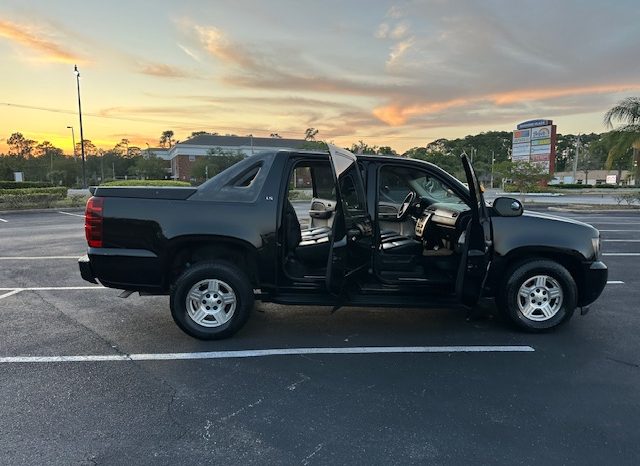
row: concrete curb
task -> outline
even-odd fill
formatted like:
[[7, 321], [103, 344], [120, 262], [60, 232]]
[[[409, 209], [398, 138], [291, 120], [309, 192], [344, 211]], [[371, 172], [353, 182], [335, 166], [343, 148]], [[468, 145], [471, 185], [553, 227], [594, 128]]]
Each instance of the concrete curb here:
[[598, 208], [577, 208], [557, 206], [549, 206], [547, 210], [560, 212], [581, 213], [640, 213], [640, 208], [619, 209], [615, 208], [609, 209], [603, 209], [598, 206]]

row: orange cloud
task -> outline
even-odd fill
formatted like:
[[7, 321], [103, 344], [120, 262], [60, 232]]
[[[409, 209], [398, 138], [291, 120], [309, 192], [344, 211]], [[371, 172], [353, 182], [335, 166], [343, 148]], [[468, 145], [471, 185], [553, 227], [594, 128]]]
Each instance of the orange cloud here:
[[179, 68], [169, 65], [165, 64], [146, 62], [148, 63], [141, 64], [139, 72], [143, 74], [160, 77], [173, 78], [180, 78], [189, 77], [189, 74]]
[[487, 102], [498, 106], [521, 102], [533, 101], [577, 95], [612, 93], [640, 89], [640, 84], [606, 84], [600, 85], [565, 88], [533, 89], [523, 89], [463, 98], [459, 98], [436, 102], [427, 102], [407, 105], [393, 104], [373, 109], [373, 115], [381, 121], [392, 126], [397, 126], [405, 124], [409, 118], [415, 116], [433, 114], [454, 107], [458, 107], [476, 103]]
[[14, 23], [0, 20], [0, 37], [4, 37], [12, 41], [37, 52], [44, 56], [45, 60], [54, 62], [67, 63], [79, 63], [83, 61], [80, 57], [64, 49], [58, 44], [43, 36], [41, 32], [33, 30], [35, 29], [28, 25]]
[[231, 42], [223, 31], [215, 27], [210, 26], [208, 27], [195, 25], [195, 30], [202, 45], [210, 54], [224, 62], [233, 63], [242, 67], [255, 68], [255, 60], [239, 45]]

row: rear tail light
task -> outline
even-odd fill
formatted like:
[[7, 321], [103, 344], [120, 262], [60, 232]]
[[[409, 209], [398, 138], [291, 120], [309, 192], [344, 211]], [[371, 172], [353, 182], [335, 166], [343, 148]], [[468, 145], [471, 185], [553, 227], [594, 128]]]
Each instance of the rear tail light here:
[[85, 233], [89, 248], [90, 247], [101, 248], [103, 245], [103, 212], [104, 198], [98, 197], [91, 197], [87, 202], [85, 214]]

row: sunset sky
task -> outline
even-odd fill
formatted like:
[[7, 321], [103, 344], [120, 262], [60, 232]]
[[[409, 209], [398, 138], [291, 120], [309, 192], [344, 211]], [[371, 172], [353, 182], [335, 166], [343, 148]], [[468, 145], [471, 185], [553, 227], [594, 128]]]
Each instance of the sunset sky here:
[[346, 145], [361, 139], [371, 145], [388, 145], [400, 151], [443, 137], [452, 138], [489, 130], [510, 130], [520, 121], [536, 118], [554, 119], [560, 133], [604, 131], [603, 113], [623, 97], [640, 94], [640, 4], [639, 0], [592, 1], [457, 1], [435, 0], [400, 2], [366, 1], [269, 1], [247, 0], [219, 1], [61, 1], [4, 0], [0, 5], [0, 152], [4, 152], [6, 139], [16, 130], [37, 141], [48, 140], [71, 153], [71, 133], [66, 126], [74, 126], [79, 140], [74, 64], [80, 68], [85, 138], [106, 149], [125, 137], [141, 147], [156, 145], [162, 130], [173, 129], [177, 139], [185, 139], [192, 131], [203, 130], [242, 135], [302, 137], [307, 127], [319, 128], [319, 138]]

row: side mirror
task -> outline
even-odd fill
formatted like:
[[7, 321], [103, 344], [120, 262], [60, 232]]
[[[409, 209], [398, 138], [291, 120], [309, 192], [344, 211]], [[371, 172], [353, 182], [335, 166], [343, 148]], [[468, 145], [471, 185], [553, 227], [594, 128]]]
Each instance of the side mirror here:
[[494, 210], [501, 216], [506, 217], [514, 217], [522, 215], [523, 211], [523, 206], [521, 202], [513, 198], [507, 197], [499, 197], [494, 200], [493, 205]]

